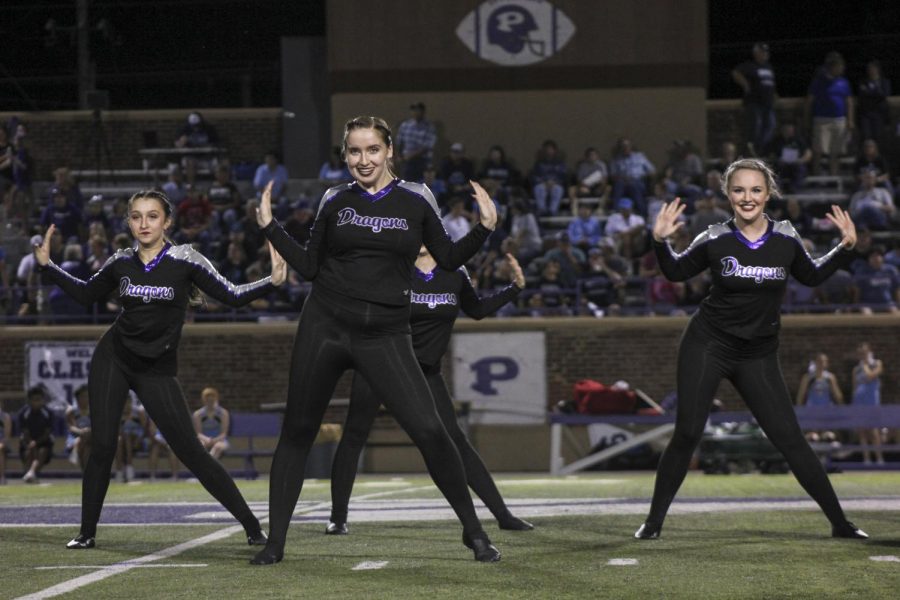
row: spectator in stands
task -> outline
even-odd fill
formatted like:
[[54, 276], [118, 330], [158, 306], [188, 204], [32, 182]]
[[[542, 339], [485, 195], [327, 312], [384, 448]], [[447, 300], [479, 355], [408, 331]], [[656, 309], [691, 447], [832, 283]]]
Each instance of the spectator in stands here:
[[310, 208], [308, 200], [298, 200], [292, 204], [293, 211], [291, 216], [285, 223], [284, 227], [288, 234], [299, 243], [304, 244], [309, 239], [310, 229], [313, 223], [315, 215], [314, 211]]
[[[851, 404], [855, 406], [879, 406], [881, 402], [880, 392], [881, 386], [881, 376], [885, 370], [882, 360], [875, 358], [870, 343], [864, 342], [857, 347], [858, 362], [854, 367], [852, 373], [853, 391]], [[877, 464], [884, 464], [884, 459], [880, 447], [882, 443], [881, 433], [878, 428], [859, 430], [860, 444], [873, 446]], [[867, 447], [863, 452], [864, 464], [871, 464], [871, 451]]]
[[777, 94], [774, 69], [769, 61], [770, 56], [768, 43], [758, 42], [752, 48], [752, 60], [739, 64], [731, 73], [732, 78], [743, 92], [744, 122], [745, 120], [744, 137], [749, 155], [754, 156], [763, 151], [771, 139], [775, 129], [775, 118], [774, 105]]
[[596, 246], [603, 233], [603, 225], [596, 216], [592, 214], [592, 207], [587, 204], [579, 204], [577, 216], [569, 223], [567, 230], [569, 238], [575, 246], [585, 251], [592, 247]]
[[[205, 120], [201, 113], [196, 110], [188, 114], [186, 122], [178, 132], [174, 144], [178, 148], [205, 148], [214, 147], [220, 142], [215, 128]], [[187, 172], [187, 183], [194, 184], [199, 161], [194, 157], [189, 155], [184, 157], [183, 163]], [[176, 200], [167, 192], [170, 198], [177, 204]]]
[[225, 231], [243, 214], [243, 199], [237, 187], [233, 181], [230, 167], [224, 163], [217, 166], [214, 176], [214, 180], [207, 191], [207, 197], [213, 210], [215, 225], [220, 230]]
[[232, 227], [231, 234], [231, 238], [242, 244], [248, 258], [251, 262], [256, 260], [260, 248], [264, 246], [266, 240], [256, 221], [256, 210], [259, 204], [257, 200], [251, 198], [245, 205], [244, 215], [241, 220]]
[[445, 206], [448, 197], [449, 191], [446, 183], [443, 179], [439, 178], [437, 172], [433, 166], [428, 166], [424, 171], [423, 178], [423, 182], [432, 192], [435, 197], [439, 207]]
[[[83, 322], [87, 313], [86, 307], [76, 301], [54, 284], [47, 295], [47, 300], [51, 313], [60, 320], [66, 323], [72, 323]], [[81, 245], [77, 243], [70, 243], [65, 246], [63, 254], [63, 260], [58, 267], [71, 276], [85, 281], [90, 275], [83, 258], [83, 251]]]
[[84, 204], [84, 198], [78, 184], [73, 177], [69, 168], [65, 166], [61, 166], [53, 171], [54, 181], [54, 187], [64, 193], [68, 202], [79, 209], [82, 209]]
[[557, 307], [567, 304], [567, 297], [566, 290], [571, 290], [577, 283], [575, 278], [567, 276], [562, 270], [560, 263], [554, 259], [550, 259], [541, 261], [541, 267], [536, 287], [540, 290], [543, 306], [550, 307]]
[[95, 235], [90, 238], [89, 245], [89, 253], [87, 259], [85, 260], [88, 276], [93, 274], [100, 270], [100, 269], [110, 257], [109, 245], [106, 238], [98, 235]]
[[687, 207], [687, 211], [692, 213], [694, 201], [702, 194], [702, 190], [699, 186], [700, 180], [704, 173], [704, 163], [689, 140], [675, 140], [669, 154], [669, 160], [664, 171], [664, 178], [669, 194], [679, 196]]
[[900, 273], [896, 267], [885, 263], [884, 258], [885, 250], [883, 246], [875, 245], [869, 253], [865, 264], [860, 266], [854, 273], [855, 290], [854, 295], [854, 303], [864, 305], [863, 309], [864, 313], [870, 313], [874, 310], [879, 311], [900, 312], [898, 305], [900, 301]]
[[417, 102], [410, 105], [411, 117], [400, 124], [397, 131], [396, 143], [402, 159], [402, 179], [414, 182], [422, 182], [425, 169], [432, 164], [432, 154], [437, 138], [436, 130], [433, 124], [425, 118], [426, 108], [424, 102]]
[[26, 483], [37, 483], [41, 468], [51, 461], [54, 441], [52, 434], [52, 414], [45, 404], [46, 399], [44, 387], [39, 385], [31, 388], [27, 391], [27, 403], [19, 412], [17, 416], [19, 435], [19, 450], [23, 465], [26, 471], [22, 479]]
[[849, 211], [854, 220], [864, 227], [873, 230], [887, 230], [896, 213], [896, 208], [890, 194], [885, 188], [877, 187], [877, 174], [874, 170], [865, 171], [860, 175], [861, 189], [851, 196]]
[[607, 220], [605, 228], [605, 235], [612, 238], [616, 243], [618, 249], [625, 258], [632, 258], [642, 255], [646, 247], [646, 225], [643, 217], [633, 212], [634, 204], [630, 198], [622, 197], [616, 203], [617, 212], [612, 214]]
[[340, 146], [334, 146], [328, 160], [322, 164], [318, 175], [318, 179], [320, 183], [328, 188], [347, 182], [351, 181], [352, 177], [343, 159]]
[[162, 185], [162, 189], [170, 199], [173, 205], [177, 207], [187, 194], [187, 187], [185, 183], [182, 169], [177, 163], [169, 166], [168, 181]]
[[27, 147], [26, 138], [27, 133], [24, 124], [17, 121], [10, 129], [13, 135], [11, 159], [13, 187], [7, 195], [8, 206], [14, 210], [7, 210], [8, 216], [19, 216], [27, 222], [31, 219], [34, 201], [32, 186], [34, 175], [34, 162]]
[[[17, 316], [22, 317], [38, 314], [38, 300], [37, 287], [39, 284], [39, 277], [36, 270], [36, 263], [33, 254], [29, 252], [21, 258], [16, 270], [16, 284], [18, 291], [17, 305], [18, 303]], [[42, 240], [41, 235], [35, 235], [30, 238], [30, 245], [40, 244]]]
[[809, 235], [813, 229], [813, 221], [810, 215], [804, 211], [798, 199], [794, 197], [789, 197], [786, 201], [786, 206], [784, 218], [790, 222], [801, 236]]
[[494, 145], [489, 149], [488, 156], [483, 163], [482, 168], [478, 175], [480, 180], [489, 179], [494, 181], [504, 190], [511, 187], [519, 185], [520, 174], [509, 162], [506, 157], [503, 147], [498, 145]]
[[534, 214], [529, 212], [524, 199], [515, 198], [510, 205], [512, 215], [511, 222], [510, 235], [518, 245], [519, 253], [516, 257], [522, 264], [526, 264], [541, 252], [543, 244], [539, 226]]
[[475, 175], [473, 162], [464, 155], [464, 145], [460, 142], [455, 142], [450, 147], [450, 154], [441, 163], [439, 174], [440, 178], [446, 183], [449, 193], [452, 195], [465, 193], [469, 186], [469, 181], [473, 179]]
[[845, 63], [841, 53], [833, 51], [827, 54], [823, 66], [818, 69], [810, 85], [804, 108], [804, 118], [806, 123], [811, 123], [813, 134], [813, 172], [818, 174], [822, 154], [829, 155], [829, 171], [831, 175], [838, 175], [839, 159], [844, 152], [849, 135], [855, 127], [855, 113], [851, 87], [847, 79], [843, 77]]
[[79, 239], [82, 225], [82, 214], [80, 210], [69, 202], [64, 191], [55, 187], [50, 189], [50, 202], [41, 215], [40, 223], [45, 229], [53, 223], [66, 241], [73, 237]]
[[213, 221], [212, 217], [213, 209], [208, 199], [192, 186], [188, 184], [186, 196], [178, 206], [176, 210], [176, 231], [173, 235], [173, 239], [180, 244], [199, 244], [200, 251], [205, 254], [209, 252], [210, 242], [217, 238], [211, 227]]
[[265, 154], [264, 163], [259, 166], [256, 171], [253, 180], [253, 184], [258, 199], [270, 181], [273, 182], [272, 193], [272, 199], [280, 205], [284, 203], [287, 184], [289, 176], [286, 167], [281, 164], [280, 156], [278, 152], [274, 150], [270, 150]]
[[556, 247], [552, 248], [545, 253], [544, 258], [547, 261], [556, 261], [560, 268], [561, 277], [564, 281], [565, 287], [570, 288], [575, 287], [577, 278], [581, 276], [587, 261], [587, 257], [584, 251], [573, 245], [568, 233], [564, 231], [556, 234]]
[[168, 443], [153, 421], [148, 418], [148, 436], [151, 441], [151, 445], [149, 455], [149, 468], [151, 481], [156, 480], [156, 475], [159, 456], [160, 452], [164, 452], [168, 458], [172, 480], [177, 482], [178, 476], [178, 460]]
[[887, 162], [880, 152], [878, 144], [874, 139], [865, 139], [862, 144], [861, 152], [856, 161], [855, 166], [855, 172], [857, 174], [870, 170], [876, 172], [876, 185], [887, 189], [892, 197], [895, 195], [895, 189], [891, 180], [891, 170]]
[[635, 150], [629, 138], [620, 138], [617, 142], [610, 168], [610, 179], [612, 183], [611, 199], [613, 206], [617, 206], [620, 198], [627, 197], [633, 199], [633, 209], [641, 215], [645, 215], [647, 210], [645, 201], [646, 189], [646, 179], [653, 176], [656, 172], [655, 167], [642, 152]]
[[249, 265], [246, 255], [241, 244], [231, 241], [228, 245], [225, 258], [219, 266], [219, 270], [223, 277], [236, 284], [243, 284], [249, 281], [245, 273], [246, 269]]
[[[721, 182], [722, 172], [717, 169], [711, 169], [706, 174], [706, 186], [705, 190], [707, 194], [711, 191], [713, 192], [713, 197], [716, 207], [727, 211], [731, 207], [728, 199], [721, 189]], [[650, 219], [648, 214], [648, 223], [653, 223]]]
[[714, 200], [714, 196], [711, 190], [707, 190], [695, 201], [695, 211], [689, 218], [689, 229], [691, 237], [695, 237], [707, 229], [709, 226], [727, 221], [730, 217], [730, 214], [717, 207]]
[[[739, 158], [737, 150], [737, 145], [732, 141], [726, 141], [721, 144], [719, 152], [719, 156], [711, 158], [709, 161], [709, 165], [719, 170], [724, 170], [733, 162]], [[718, 185], [713, 187], [719, 187]]]
[[9, 444], [13, 434], [12, 420], [9, 414], [3, 410], [2, 403], [0, 401], [0, 485], [5, 485], [6, 481], [6, 456], [8, 452]]
[[91, 442], [91, 430], [88, 397], [88, 384], [83, 384], [74, 391], [75, 404], [68, 407], [65, 412], [65, 417], [68, 430], [65, 449], [69, 456], [69, 461], [78, 466], [83, 470], [90, 450]]
[[[646, 197], [648, 217], [647, 219], [648, 229], [652, 228], [652, 224], [664, 204], [674, 199], [674, 196], [670, 195], [664, 182], [661, 180], [654, 183], [653, 188], [653, 195]], [[682, 215], [682, 220], [686, 222], [687, 220], [686, 216]]]
[[105, 237], [109, 235], [110, 227], [110, 220], [107, 216], [104, 207], [103, 197], [99, 194], [94, 196], [86, 203], [82, 218], [82, 228], [90, 233], [91, 228], [93, 223], [99, 223]]
[[470, 230], [472, 226], [472, 217], [466, 210], [466, 203], [467, 199], [461, 195], [453, 195], [448, 202], [448, 213], [441, 219], [445, 229], [452, 240], [456, 241], [464, 237]]
[[801, 406], [829, 406], [844, 403], [844, 398], [836, 377], [832, 372], [828, 371], [829, 362], [827, 354], [823, 352], [818, 352], [801, 378], [796, 397], [796, 405]]
[[125, 400], [118, 441], [117, 453], [115, 458], [116, 466], [116, 472], [113, 478], [118, 482], [134, 481], [135, 477], [133, 463], [134, 453], [143, 448], [145, 434], [147, 433], [147, 420], [146, 413], [139, 401], [130, 396]]
[[870, 60], [866, 66], [866, 77], [860, 81], [858, 89], [858, 113], [860, 137], [863, 140], [881, 140], [885, 127], [890, 121], [890, 115], [888, 100], [892, 93], [890, 80], [883, 76], [881, 65], [879, 60]]
[[203, 447], [208, 450], [211, 455], [218, 460], [229, 447], [228, 434], [230, 427], [230, 414], [228, 410], [220, 406], [220, 396], [218, 390], [213, 387], [205, 387], [201, 393], [202, 407], [193, 413], [193, 420], [194, 428]]
[[538, 214], [542, 216], [554, 215], [558, 213], [561, 201], [565, 193], [566, 169], [564, 162], [560, 156], [557, 144], [552, 140], [545, 140], [542, 145], [530, 176], [533, 194]]
[[602, 198], [607, 189], [609, 173], [606, 163], [601, 159], [598, 151], [594, 147], [590, 147], [585, 150], [584, 156], [576, 166], [573, 185], [569, 186], [569, 198], [573, 213], [578, 214], [579, 198]]
[[803, 187], [808, 170], [808, 166], [812, 159], [812, 152], [804, 139], [800, 136], [794, 123], [790, 122], [785, 122], [781, 124], [780, 132], [765, 149], [765, 155], [767, 159], [774, 167], [780, 179], [783, 191], [790, 193], [796, 192]]

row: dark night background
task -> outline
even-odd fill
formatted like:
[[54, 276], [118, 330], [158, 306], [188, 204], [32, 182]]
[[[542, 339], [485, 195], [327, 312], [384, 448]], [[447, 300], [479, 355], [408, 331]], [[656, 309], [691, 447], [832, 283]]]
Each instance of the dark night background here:
[[[104, 19], [112, 28], [92, 33], [91, 52], [97, 64], [97, 88], [109, 90], [112, 109], [192, 107], [280, 106], [281, 98], [279, 57], [281, 36], [325, 35], [325, 0], [91, 0], [89, 21], [93, 27]], [[869, 58], [880, 58], [887, 76], [900, 85], [900, 66], [894, 57], [900, 56], [900, 2], [873, 0], [832, 2], [756, 0], [711, 0], [709, 7], [710, 68], [708, 94], [710, 98], [737, 98], [737, 90], [730, 79], [729, 70], [749, 56], [749, 46], [758, 39], [770, 42], [780, 96], [803, 96], [813, 72], [828, 50], [839, 50], [848, 59], [847, 76], [855, 86]], [[0, 9], [0, 110], [56, 110], [77, 108], [76, 51], [72, 35], [64, 29], [75, 24], [75, 0], [4, 0]], [[51, 18], [60, 26], [51, 45], [45, 25]]]

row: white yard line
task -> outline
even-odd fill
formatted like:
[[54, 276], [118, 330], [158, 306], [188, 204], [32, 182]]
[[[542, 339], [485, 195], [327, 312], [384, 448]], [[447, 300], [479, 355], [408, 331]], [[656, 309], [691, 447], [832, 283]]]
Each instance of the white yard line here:
[[[137, 565], [132, 568], [189, 568], [206, 567], [209, 565], [205, 563], [183, 563], [179, 564], [153, 564]], [[74, 569], [105, 569], [110, 565], [67, 565], [65, 566], [42, 566], [34, 567], [35, 570], [51, 570]]]
[[[110, 577], [159, 560], [167, 559], [197, 547], [217, 541], [243, 531], [241, 525], [233, 525], [207, 535], [140, 557], [104, 567], [93, 573], [86, 574], [60, 583], [40, 591], [17, 598], [16, 600], [38, 600], [58, 596]], [[410, 491], [432, 490], [433, 486], [429, 485], [416, 488], [404, 488], [400, 490], [386, 491], [360, 496], [357, 500], [362, 500]], [[330, 502], [322, 502], [309, 506], [303, 507], [294, 514], [317, 510], [325, 506], [330, 506]], [[269, 520], [267, 514], [260, 522]]]
[[368, 570], [378, 570], [384, 568], [388, 563], [388, 561], [364, 561], [354, 566], [351, 570], [355, 571]]

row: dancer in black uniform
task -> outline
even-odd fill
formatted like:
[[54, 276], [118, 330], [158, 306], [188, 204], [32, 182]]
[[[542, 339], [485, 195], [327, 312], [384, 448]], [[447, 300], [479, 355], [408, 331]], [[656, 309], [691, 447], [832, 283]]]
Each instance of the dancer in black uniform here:
[[270, 473], [270, 543], [250, 562], [267, 565], [282, 560], [288, 526], [302, 487], [305, 463], [339, 376], [352, 367], [366, 379], [420, 449], [430, 473], [463, 524], [463, 542], [474, 550], [476, 561], [494, 562], [501, 557], [484, 532], [473, 507], [460, 455], [439, 419], [426, 381], [413, 353], [409, 326], [412, 267], [423, 242], [441, 267], [454, 271], [479, 250], [496, 222], [496, 208], [484, 189], [473, 183], [482, 220], [463, 238], [454, 244], [443, 229], [433, 196], [426, 186], [395, 179], [389, 165], [393, 150], [389, 127], [382, 119], [358, 116], [345, 125], [343, 152], [354, 182], [332, 188], [324, 194], [306, 246], [301, 248], [272, 218], [270, 193], [264, 191], [258, 212], [259, 224], [276, 249], [305, 278], [313, 281], [312, 291], [303, 308], [294, 344], [285, 417]]
[[272, 254], [273, 275], [253, 283], [235, 286], [219, 274], [208, 260], [188, 245], [172, 246], [164, 232], [172, 224], [172, 208], [166, 196], [158, 191], [141, 191], [132, 196], [128, 208], [129, 227], [136, 241], [134, 248], [118, 251], [86, 282], [73, 277], [49, 260], [49, 248], [54, 226], [48, 228], [42, 244], [33, 250], [44, 276], [81, 303], [89, 305], [116, 291], [123, 308], [113, 324], [100, 340], [92, 357], [88, 381], [93, 444], [83, 477], [81, 533], [66, 545], [71, 549], [94, 548], [96, 530], [109, 482], [112, 463], [115, 457], [120, 420], [129, 389], [134, 390], [176, 455], [204, 486], [243, 525], [250, 545], [264, 545], [266, 537], [233, 481], [221, 465], [204, 450], [195, 433], [184, 396], [176, 378], [176, 353], [188, 304], [195, 286], [223, 304], [238, 307], [264, 295], [286, 279], [286, 264], [276, 253]]
[[709, 295], [702, 303], [682, 336], [677, 365], [677, 410], [675, 432], [659, 463], [649, 516], [634, 536], [641, 539], [657, 538], [670, 505], [687, 472], [692, 453], [699, 443], [716, 389], [724, 377], [731, 381], [772, 443], [782, 453], [802, 487], [817, 502], [831, 523], [833, 537], [866, 538], [866, 534], [847, 520], [825, 471], [800, 430], [777, 356], [780, 309], [789, 274], [805, 285], [816, 286], [849, 261], [856, 241], [856, 228], [846, 212], [834, 205], [828, 218], [841, 231], [841, 243], [821, 258], [813, 260], [804, 249], [801, 239], [789, 221], [772, 222], [764, 213], [767, 200], [778, 193], [773, 173], [765, 163], [756, 159], [742, 159], [730, 164], [723, 177], [723, 190], [729, 198], [735, 216], [727, 222], [710, 226], [682, 254], [675, 254], [665, 240], [683, 224], [677, 221], [685, 207], [678, 199], [663, 207], [653, 227], [654, 249], [663, 273], [672, 281], [684, 281], [710, 268], [713, 284]]
[[[416, 358], [425, 376], [434, 399], [439, 416], [461, 455], [469, 485], [483, 501], [498, 521], [501, 529], [525, 531], [534, 528], [531, 524], [511, 514], [485, 465], [458, 424], [452, 399], [440, 371], [442, 358], [448, 347], [453, 326], [461, 309], [468, 316], [480, 320], [514, 299], [525, 286], [525, 279], [519, 264], [512, 255], [507, 254], [513, 273], [512, 284], [485, 299], [478, 296], [464, 268], [453, 271], [440, 270], [426, 248], [422, 247], [417, 258], [413, 278], [411, 298], [411, 315], [412, 341]], [[354, 375], [350, 397], [350, 406], [341, 439], [332, 464], [331, 490], [332, 504], [331, 520], [326, 529], [327, 534], [348, 534], [347, 521], [348, 505], [357, 470], [358, 460], [381, 403], [364, 378]]]

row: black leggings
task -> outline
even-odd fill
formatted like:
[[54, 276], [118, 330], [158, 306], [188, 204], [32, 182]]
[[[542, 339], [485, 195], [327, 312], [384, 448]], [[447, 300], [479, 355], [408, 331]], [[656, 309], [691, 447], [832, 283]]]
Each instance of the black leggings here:
[[283, 550], [289, 523], [302, 488], [306, 461], [338, 379], [346, 369], [353, 368], [367, 380], [420, 450], [433, 480], [450, 503], [463, 525], [465, 533], [473, 536], [482, 532], [469, 492], [460, 455], [438, 416], [425, 378], [414, 356], [409, 333], [409, 307], [386, 306], [349, 298], [315, 287], [302, 310], [292, 354], [286, 412], [281, 434], [273, 460], [270, 478], [270, 526], [269, 549]]
[[92, 434], [92, 445], [83, 477], [81, 534], [94, 537], [110, 479], [111, 468], [115, 457], [121, 418], [129, 389], [133, 390], [177, 457], [193, 473], [208, 492], [213, 496], [242, 524], [249, 534], [259, 531], [259, 522], [250, 509], [233, 481], [221, 464], [204, 449], [197, 438], [183, 393], [175, 377], [154, 373], [152, 369], [136, 368], [115, 355], [112, 333], [108, 333], [100, 341], [92, 357], [89, 375], [89, 399]]
[[677, 375], [677, 413], [674, 434], [659, 462], [653, 497], [647, 523], [662, 525], [670, 505], [686, 475], [692, 455], [701, 439], [714, 396], [721, 380], [725, 378], [730, 380], [771, 442], [783, 454], [799, 483], [819, 505], [833, 525], [843, 525], [846, 519], [832, 486], [819, 460], [805, 439], [799, 426], [781, 370], [774, 341], [769, 351], [748, 353], [746, 344], [742, 348], [738, 340], [728, 340], [707, 330], [698, 317], [694, 317], [684, 333], [678, 354]]
[[[365, 444], [381, 403], [364, 378], [355, 375], [352, 384], [349, 410], [340, 442], [332, 464], [331, 485], [332, 506], [331, 521], [339, 524], [347, 521], [349, 499], [357, 472], [359, 456]], [[422, 365], [439, 416], [461, 456], [469, 485], [482, 500], [496, 518], [502, 519], [511, 515], [492, 478], [481, 458], [459, 426], [451, 397], [439, 366], [429, 367]]]

